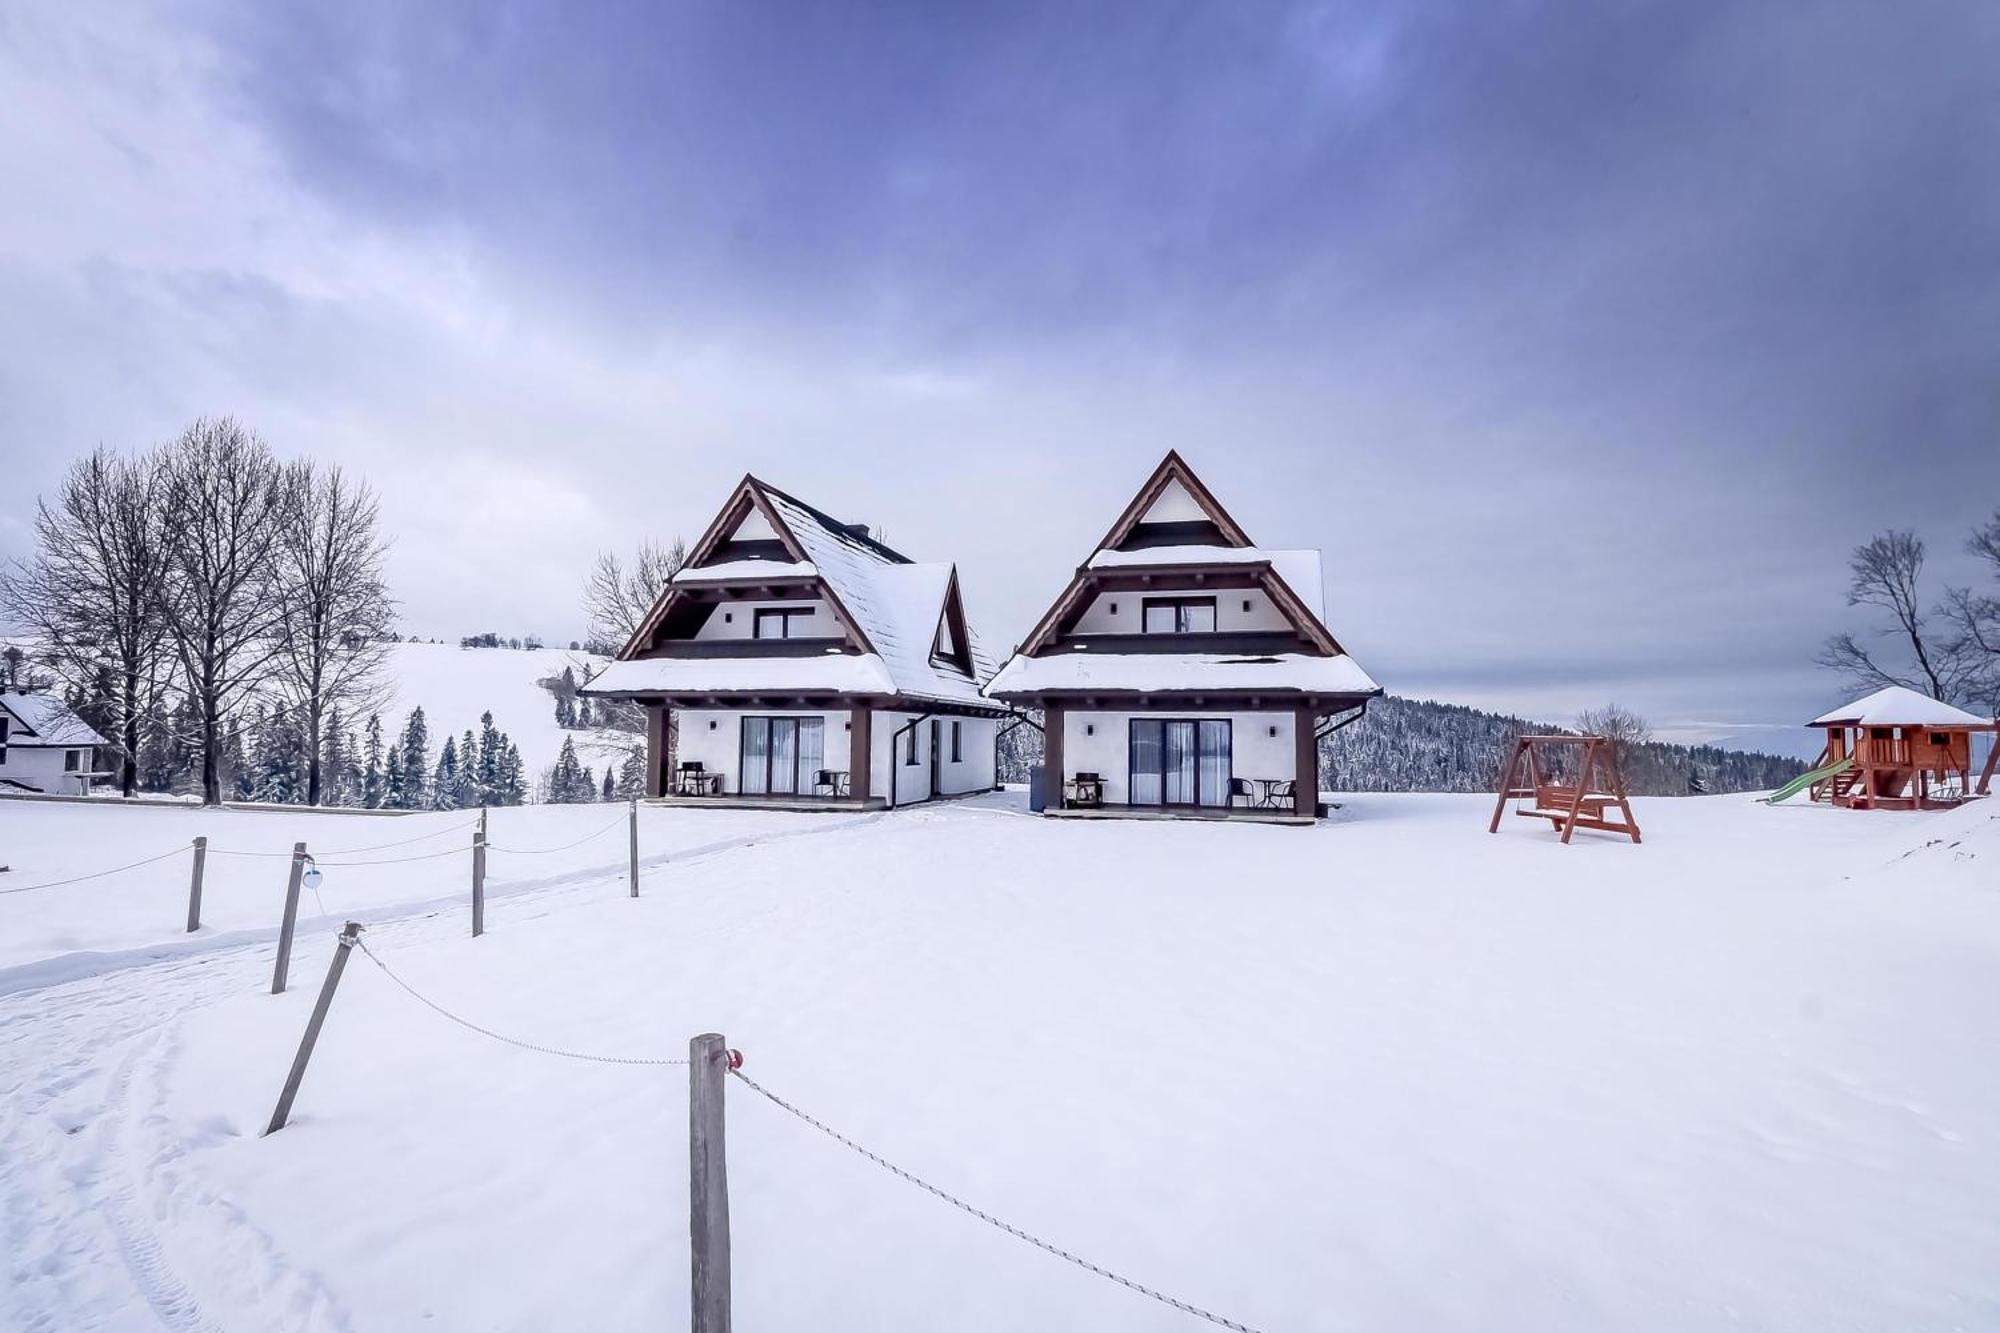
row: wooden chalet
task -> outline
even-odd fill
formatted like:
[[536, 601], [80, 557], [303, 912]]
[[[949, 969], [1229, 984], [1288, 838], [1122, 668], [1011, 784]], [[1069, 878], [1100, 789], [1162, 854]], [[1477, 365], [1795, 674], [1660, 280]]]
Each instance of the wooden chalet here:
[[1381, 689], [1340, 646], [1324, 622], [1320, 552], [1259, 548], [1179, 455], [1169, 452], [986, 690], [991, 698], [1044, 710], [1046, 809], [1050, 815], [1181, 814], [1310, 821], [1318, 814], [1318, 738], [1328, 717], [1350, 722]]
[[1812, 768], [1825, 773], [1810, 787], [1811, 799], [1853, 809], [1945, 809], [1989, 790], [2000, 746], [1990, 751], [1975, 792], [1972, 771], [1972, 734], [1995, 731], [1997, 724], [1903, 686], [1889, 686], [1817, 718], [1809, 725], [1826, 731], [1826, 747]]
[[616, 660], [584, 686], [584, 694], [637, 701], [647, 713], [648, 796], [673, 801], [821, 807], [885, 807], [992, 789], [996, 784], [996, 733], [1006, 709], [980, 694], [992, 670], [967, 619], [954, 565], [915, 562], [878, 540], [862, 525], [844, 523], [752, 476], [744, 477]]

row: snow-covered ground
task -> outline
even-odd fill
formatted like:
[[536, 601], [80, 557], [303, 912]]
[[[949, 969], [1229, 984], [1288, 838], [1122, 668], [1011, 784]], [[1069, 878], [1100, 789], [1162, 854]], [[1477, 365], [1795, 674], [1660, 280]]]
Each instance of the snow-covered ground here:
[[519, 748], [530, 781], [554, 763], [565, 738], [573, 739], [581, 760], [601, 774], [606, 758], [621, 758], [625, 747], [639, 738], [605, 730], [560, 728], [554, 717], [554, 698], [538, 681], [559, 675], [567, 665], [581, 682], [604, 661], [583, 652], [555, 649], [462, 648], [449, 644], [401, 643], [392, 646], [384, 672], [387, 698], [379, 709], [386, 737], [395, 737], [412, 708], [421, 705], [425, 711], [433, 761], [446, 736], [461, 737], [466, 730], [479, 731], [481, 713], [491, 710], [497, 727], [506, 732]]
[[[2000, 1326], [2000, 805], [1931, 816], [1764, 807], [1739, 797], [1637, 802], [1646, 845], [1583, 834], [1567, 849], [1537, 820], [1488, 836], [1480, 797], [1356, 796], [1318, 829], [1031, 820], [1012, 796], [874, 817], [645, 810], [643, 896], [626, 897], [620, 831], [516, 869], [496, 852], [486, 937], [467, 938], [464, 857], [329, 870], [284, 997], [267, 995], [281, 859], [238, 884], [215, 933], [175, 946], [186, 869], [0, 898], [0, 1328], [655, 1328], [683, 1326], [687, 1304], [685, 1070], [575, 1062], [506, 1045], [446, 1022], [355, 956], [288, 1129], [259, 1138], [346, 914], [388, 966], [437, 1003], [538, 1045], [629, 1056], [678, 1057], [694, 1032], [723, 1031], [759, 1082], [896, 1162], [1093, 1261], [1260, 1329], [1962, 1329]], [[893, 1178], [732, 1082], [729, 1157], [737, 1320], [743, 1329], [1191, 1329], [1205, 1325], [1023, 1245]], [[132, 859], [208, 820], [214, 844], [359, 846], [423, 831], [409, 820], [0, 805], [0, 886]], [[558, 847], [617, 816], [615, 807], [496, 811], [495, 845]]]

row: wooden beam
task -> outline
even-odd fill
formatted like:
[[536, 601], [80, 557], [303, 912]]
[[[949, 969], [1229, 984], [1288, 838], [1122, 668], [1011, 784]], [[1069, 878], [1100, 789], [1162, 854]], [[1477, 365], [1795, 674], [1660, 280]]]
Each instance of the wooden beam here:
[[667, 706], [663, 704], [646, 704], [646, 750], [647, 764], [645, 791], [649, 799], [664, 795], [664, 776], [669, 759], [666, 752]]
[[872, 725], [873, 709], [864, 704], [851, 709], [850, 726], [849, 795], [865, 799], [872, 795]]
[[1045, 760], [1044, 765], [1045, 797], [1052, 809], [1060, 809], [1064, 784], [1064, 747], [1063, 743], [1064, 709], [1061, 704], [1051, 704], [1044, 707]]
[[1301, 705], [1294, 709], [1295, 745], [1295, 775], [1294, 780], [1295, 814], [1312, 818], [1317, 812], [1319, 781], [1318, 748], [1315, 732], [1315, 715], [1311, 706]]

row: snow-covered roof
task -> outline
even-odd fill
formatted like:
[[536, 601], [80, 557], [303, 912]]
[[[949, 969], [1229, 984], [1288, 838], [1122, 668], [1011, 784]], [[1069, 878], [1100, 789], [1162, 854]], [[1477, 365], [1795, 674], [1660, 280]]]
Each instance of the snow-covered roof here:
[[1870, 726], [1986, 727], [1993, 725], [1992, 720], [1980, 717], [1903, 686], [1888, 686], [1816, 718], [1810, 725], [1817, 726], [1843, 724]]
[[1280, 578], [1315, 615], [1324, 619], [1324, 594], [1320, 551], [1311, 549], [1277, 550], [1264, 548], [1209, 545], [1172, 545], [1129, 550], [1099, 549], [1088, 561], [1089, 568], [1140, 567], [1144, 568], [1225, 563], [1269, 563]]
[[1380, 688], [1351, 657], [1298, 654], [1254, 655], [1206, 653], [1099, 653], [1082, 650], [1031, 658], [1017, 655], [993, 678], [987, 690], [994, 695], [1055, 691], [1150, 692], [1253, 691], [1325, 694], [1372, 694]]
[[60, 700], [48, 695], [0, 691], [0, 705], [17, 720], [20, 729], [10, 729], [9, 744], [25, 747], [64, 747], [108, 745], [108, 741], [97, 733]]
[[699, 692], [779, 692], [889, 694], [897, 691], [880, 655], [833, 652], [812, 656], [707, 658], [661, 657], [615, 661], [588, 682], [583, 692], [593, 695], [612, 695]]
[[954, 670], [934, 666], [930, 659], [953, 568], [949, 563], [915, 564], [856, 534], [801, 502], [767, 487], [765, 493], [832, 593], [885, 663], [892, 685], [891, 693], [975, 705], [987, 703], [978, 689], [994, 668], [979, 647], [976, 634], [968, 634], [976, 679], [969, 679]]
[[682, 585], [709, 582], [724, 582], [755, 579], [810, 578], [818, 571], [812, 563], [768, 560], [739, 560], [697, 568], [683, 568], [672, 577], [671, 583]]

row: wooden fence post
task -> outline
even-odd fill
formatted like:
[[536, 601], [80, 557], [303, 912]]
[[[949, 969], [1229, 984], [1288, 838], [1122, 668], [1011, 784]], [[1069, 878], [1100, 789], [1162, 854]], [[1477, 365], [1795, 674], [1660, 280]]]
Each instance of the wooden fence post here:
[[725, 1085], [731, 1060], [722, 1035], [709, 1033], [690, 1040], [690, 1206], [692, 1333], [729, 1333], [731, 1326], [730, 1301], [730, 1258], [725, 1140]]
[[306, 856], [306, 843], [296, 842], [292, 856], [271, 994], [281, 994], [286, 990], [300, 892]]
[[484, 884], [486, 864], [486, 835], [482, 828], [474, 834], [472, 873], [472, 935], [476, 938], [484, 933]]
[[199, 929], [203, 882], [207, 844], [207, 837], [203, 835], [194, 838], [187, 922], [187, 932], [192, 933]]
[[285, 1125], [349, 955], [362, 928], [359, 922], [347, 921], [339, 938], [336, 951], [270, 1122], [264, 1134], [274, 1133]]
[[639, 843], [637, 817], [637, 800], [632, 799], [629, 808], [629, 872], [630, 896], [636, 899], [639, 895]]

